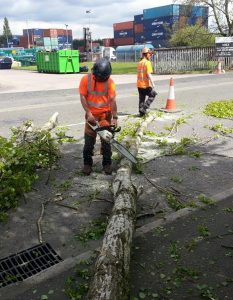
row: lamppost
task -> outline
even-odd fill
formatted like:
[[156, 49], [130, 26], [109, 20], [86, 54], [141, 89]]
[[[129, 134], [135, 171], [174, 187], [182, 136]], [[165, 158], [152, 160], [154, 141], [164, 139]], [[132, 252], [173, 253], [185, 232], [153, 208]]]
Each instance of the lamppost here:
[[91, 21], [90, 23], [91, 10], [86, 10], [86, 14], [89, 14], [89, 35], [90, 43], [91, 57], [91, 61], [93, 61], [93, 57], [92, 44], [92, 38], [91, 33], [92, 35], [90, 25]]
[[9, 42], [8, 37], [8, 33], [6, 31], [6, 36], [7, 44], [7, 48], [9, 48]]
[[67, 31], [68, 24], [65, 24], [66, 30], [66, 47], [68, 50], [68, 29]]
[[28, 49], [30, 49], [30, 40], [29, 35], [28, 24], [28, 20], [26, 21], [27, 27], [27, 35], [28, 45]]

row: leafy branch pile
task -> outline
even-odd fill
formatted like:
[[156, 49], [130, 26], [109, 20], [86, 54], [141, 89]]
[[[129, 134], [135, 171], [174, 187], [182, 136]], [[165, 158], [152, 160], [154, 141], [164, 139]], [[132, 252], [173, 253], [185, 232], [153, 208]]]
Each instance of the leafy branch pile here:
[[231, 100], [219, 101], [214, 101], [205, 106], [204, 111], [205, 114], [211, 116], [219, 118], [232, 118], [233, 116], [233, 99], [229, 99]]
[[219, 123], [214, 125], [209, 127], [210, 129], [219, 133], [223, 135], [225, 135], [233, 133], [233, 128], [228, 128], [223, 125], [224, 124]]
[[27, 121], [20, 127], [12, 129], [12, 136], [8, 139], [0, 136], [0, 221], [6, 221], [8, 217], [7, 211], [11, 208], [17, 207], [19, 199], [26, 192], [30, 191], [33, 183], [38, 177], [36, 170], [39, 168], [51, 168], [57, 160], [59, 156], [59, 145], [68, 140], [67, 139], [64, 129], [58, 130], [57, 129], [53, 137], [49, 130], [37, 129], [32, 129], [32, 121]]

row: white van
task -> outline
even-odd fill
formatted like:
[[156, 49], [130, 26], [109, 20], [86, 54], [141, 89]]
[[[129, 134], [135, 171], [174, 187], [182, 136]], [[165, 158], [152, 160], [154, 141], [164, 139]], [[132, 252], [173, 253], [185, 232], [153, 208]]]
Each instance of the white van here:
[[116, 52], [114, 48], [112, 47], [104, 47], [103, 52], [103, 57], [110, 60], [111, 61], [116, 61]]

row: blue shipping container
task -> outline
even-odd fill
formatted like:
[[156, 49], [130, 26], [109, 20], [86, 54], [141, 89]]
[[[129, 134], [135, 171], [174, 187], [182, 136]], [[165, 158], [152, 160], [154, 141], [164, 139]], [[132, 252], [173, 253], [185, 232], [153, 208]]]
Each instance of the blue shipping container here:
[[208, 15], [207, 17], [203, 17], [203, 26], [207, 28], [208, 28]]
[[161, 26], [162, 27], [154, 28], [153, 28], [149, 30], [144, 30], [143, 34], [144, 32], [144, 34], [151, 33], [171, 33], [171, 29], [169, 28], [168, 28]]
[[167, 17], [163, 17], [157, 18], [147, 19], [143, 21], [144, 30], [146, 31], [150, 31], [156, 28], [161, 28], [172, 27], [173, 25], [178, 23], [179, 19], [179, 17], [177, 16], [171, 17], [173, 16], [165, 16]]
[[196, 25], [198, 17], [191, 17], [187, 18], [187, 25], [193, 26]]
[[137, 24], [141, 24], [143, 20], [143, 14], [139, 14], [141, 15], [135, 15], [134, 18], [134, 23]]
[[143, 12], [143, 18], [144, 20], [148, 19], [157, 18], [155, 17], [172, 16], [179, 16], [179, 5], [171, 4], [173, 5], [169, 5], [158, 7], [156, 7], [148, 9], [144, 9]]
[[34, 30], [33, 28], [33, 33], [34, 35], [38, 35], [43, 36], [43, 34], [44, 30], [42, 29], [35, 28]]
[[23, 29], [23, 35], [26, 36], [29, 34], [30, 35], [35, 35], [39, 37], [43, 37], [43, 35], [44, 29], [32, 28], [28, 29]]
[[194, 6], [192, 7], [191, 16], [199, 17], [203, 16], [204, 12], [204, 7], [200, 6]]
[[156, 48], [165, 48], [169, 47], [169, 41], [165, 39], [163, 40], [155, 40], [151, 41], [152, 45]]
[[[67, 43], [67, 36], [65, 35], [61, 35], [57, 37], [58, 41], [58, 43], [62, 43], [61, 44], [63, 43]], [[68, 43], [72, 43], [72, 36], [68, 35]]]
[[128, 29], [126, 30], [114, 31], [114, 38], [124, 38], [128, 37], [126, 38], [134, 37], [134, 30], [132, 29]]
[[197, 24], [200, 25], [207, 27], [208, 27], [208, 17], [191, 17], [187, 19], [187, 25], [193, 26]]
[[135, 37], [134, 40], [135, 38], [135, 43], [143, 43], [145, 40], [144, 34], [142, 33], [135, 33]]
[[191, 17], [192, 13], [192, 6], [190, 5], [180, 5], [179, 12], [179, 16], [182, 16]]
[[209, 7], [203, 7], [203, 16], [205, 17], [209, 15]]
[[169, 35], [164, 31], [159, 31], [153, 30], [155, 31], [145, 31], [144, 34], [146, 40], [151, 40], [164, 39], [168, 39], [169, 37]]

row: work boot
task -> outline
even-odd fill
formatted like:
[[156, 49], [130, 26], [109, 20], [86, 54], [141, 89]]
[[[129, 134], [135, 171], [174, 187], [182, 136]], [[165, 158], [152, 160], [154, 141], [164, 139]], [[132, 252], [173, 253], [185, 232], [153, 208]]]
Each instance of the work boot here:
[[146, 115], [145, 114], [144, 112], [138, 112], [140, 113], [135, 116], [142, 118]]
[[112, 173], [112, 166], [108, 164], [109, 165], [104, 165], [103, 167], [103, 171], [104, 171], [106, 175], [111, 175]]
[[92, 171], [92, 166], [90, 165], [84, 165], [83, 169], [83, 173], [86, 175], [90, 175]]
[[140, 108], [139, 111], [139, 117], [144, 117], [146, 113], [146, 109], [142, 108]]

